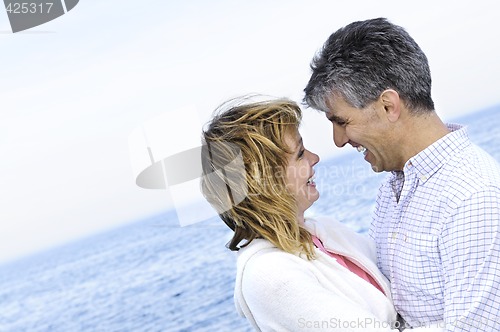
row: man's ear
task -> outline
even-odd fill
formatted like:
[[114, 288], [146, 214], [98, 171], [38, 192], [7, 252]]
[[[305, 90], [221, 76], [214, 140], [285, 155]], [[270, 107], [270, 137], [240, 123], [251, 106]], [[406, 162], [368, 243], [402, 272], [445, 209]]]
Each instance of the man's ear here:
[[379, 100], [384, 108], [387, 119], [391, 122], [396, 122], [400, 118], [402, 110], [402, 101], [399, 96], [399, 95], [395, 90], [391, 89], [387, 89], [382, 92], [380, 96]]

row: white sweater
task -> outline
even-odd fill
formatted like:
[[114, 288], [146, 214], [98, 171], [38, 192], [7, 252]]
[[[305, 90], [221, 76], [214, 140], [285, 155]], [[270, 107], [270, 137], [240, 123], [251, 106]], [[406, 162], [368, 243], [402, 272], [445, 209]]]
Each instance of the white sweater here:
[[392, 303], [388, 281], [379, 271], [375, 262], [375, 245], [369, 238], [359, 234], [341, 223], [328, 218], [306, 219], [306, 228], [320, 239], [327, 250], [347, 257], [368, 272], [379, 284], [387, 295], [382, 294], [379, 290], [338, 263], [335, 259], [316, 248], [317, 258], [313, 260], [287, 253], [277, 248], [267, 240], [257, 239], [239, 251], [238, 256], [234, 299], [239, 314], [247, 318], [257, 331], [322, 331], [326, 330], [341, 331], [395, 331], [396, 312]]

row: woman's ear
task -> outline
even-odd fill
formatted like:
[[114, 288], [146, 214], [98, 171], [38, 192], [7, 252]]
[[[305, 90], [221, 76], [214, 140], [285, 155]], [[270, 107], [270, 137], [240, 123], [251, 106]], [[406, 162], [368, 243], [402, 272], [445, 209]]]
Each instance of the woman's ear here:
[[387, 119], [391, 122], [396, 122], [400, 118], [403, 104], [401, 99], [400, 99], [399, 95], [395, 90], [391, 89], [387, 89], [382, 92], [379, 98], [379, 100], [384, 108]]

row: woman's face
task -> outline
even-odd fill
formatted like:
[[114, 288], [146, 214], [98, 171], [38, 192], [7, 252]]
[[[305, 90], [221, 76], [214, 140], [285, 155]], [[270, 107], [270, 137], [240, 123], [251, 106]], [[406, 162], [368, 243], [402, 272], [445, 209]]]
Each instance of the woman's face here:
[[296, 199], [298, 206], [298, 218], [301, 223], [304, 219], [304, 213], [319, 197], [319, 192], [317, 191], [313, 176], [314, 176], [314, 171], [313, 166], [319, 162], [319, 156], [305, 149], [302, 140], [302, 138], [297, 130], [291, 130], [286, 133], [285, 138], [285, 142], [289, 147], [291, 149], [292, 153], [288, 155], [288, 163], [286, 169], [286, 179], [287, 187], [290, 192]]

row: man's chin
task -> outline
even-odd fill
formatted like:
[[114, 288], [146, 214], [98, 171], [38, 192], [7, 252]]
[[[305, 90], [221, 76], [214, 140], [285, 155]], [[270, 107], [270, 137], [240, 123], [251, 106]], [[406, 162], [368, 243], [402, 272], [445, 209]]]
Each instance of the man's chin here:
[[380, 169], [376, 166], [371, 165], [373, 166], [371, 167], [374, 172], [379, 173], [383, 172], [385, 170], [378, 170]]
[[375, 165], [370, 163], [371, 168], [374, 172], [379, 173], [383, 172], [385, 170], [379, 166]]

